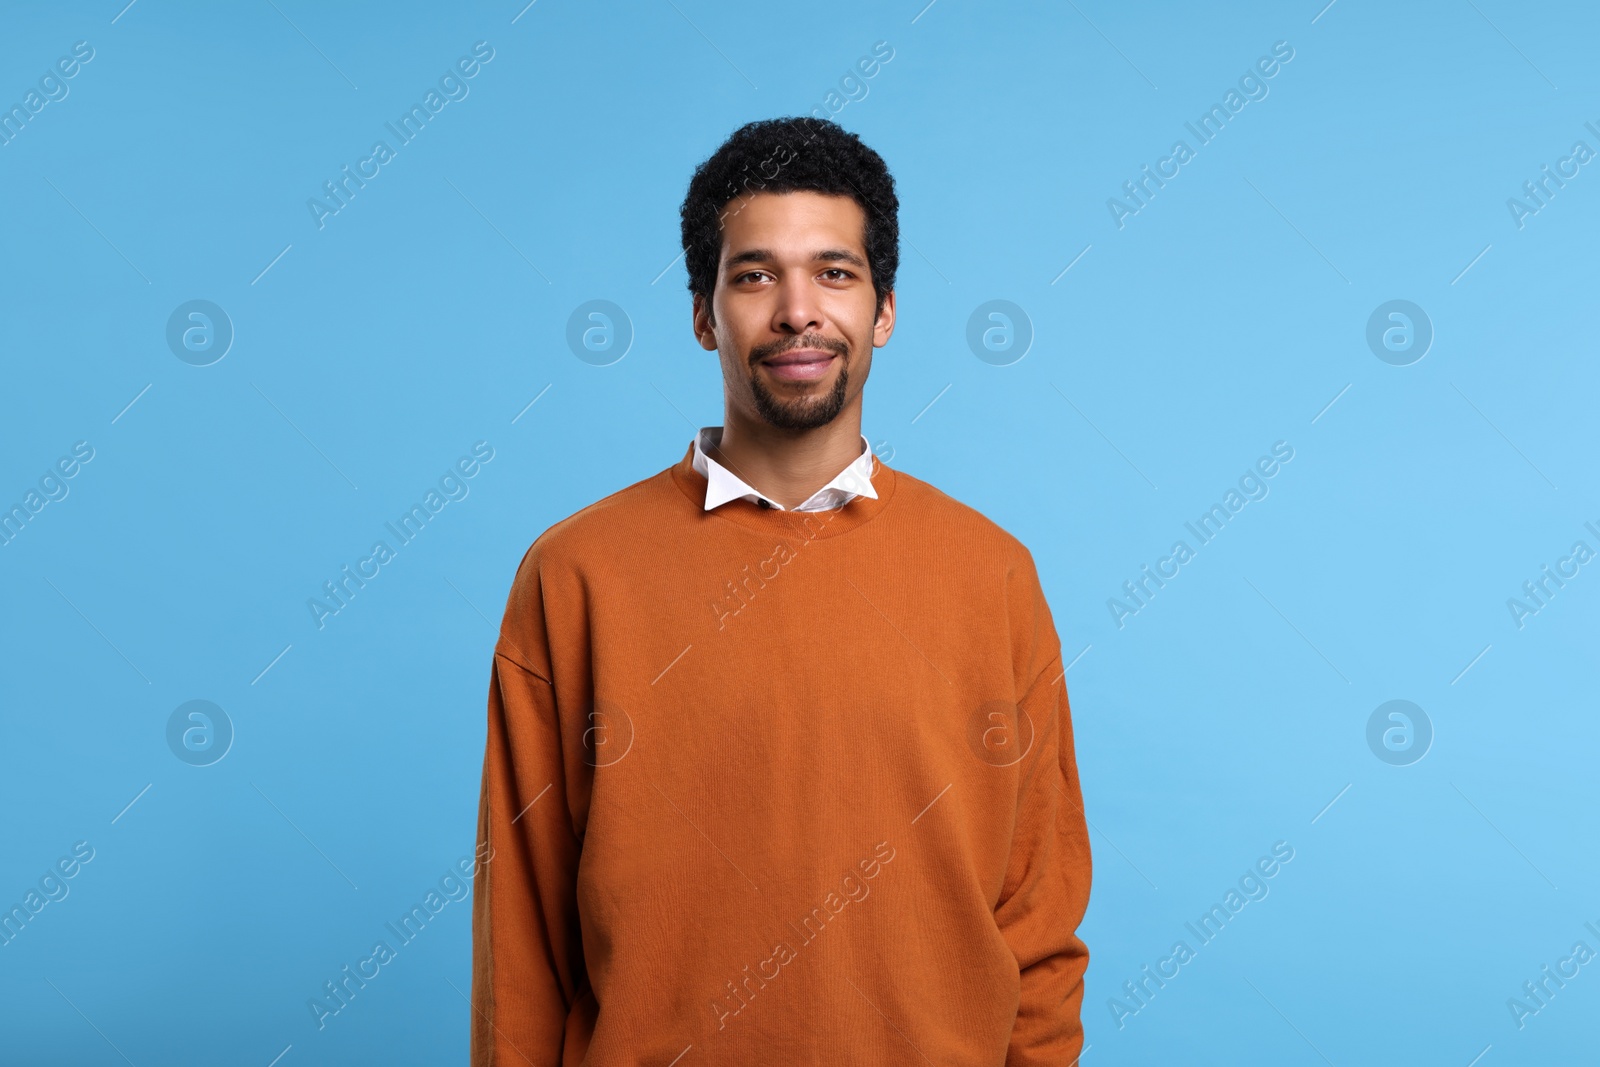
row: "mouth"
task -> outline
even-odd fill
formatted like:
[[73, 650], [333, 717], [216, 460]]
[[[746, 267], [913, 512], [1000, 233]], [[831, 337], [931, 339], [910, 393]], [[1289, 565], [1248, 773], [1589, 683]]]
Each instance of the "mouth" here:
[[816, 349], [799, 349], [789, 351], [761, 362], [778, 378], [787, 381], [812, 381], [823, 377], [838, 357], [835, 353]]

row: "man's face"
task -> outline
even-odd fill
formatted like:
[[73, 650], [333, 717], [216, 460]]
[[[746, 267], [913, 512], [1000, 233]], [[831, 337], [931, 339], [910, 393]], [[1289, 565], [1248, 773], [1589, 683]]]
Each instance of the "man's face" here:
[[894, 295], [887, 293], [881, 314], [875, 311], [876, 298], [864, 247], [865, 214], [852, 197], [797, 191], [737, 197], [722, 210], [723, 241], [710, 309], [698, 294], [694, 301], [694, 327], [703, 349], [719, 351], [728, 401], [751, 419], [785, 429], [807, 430], [828, 424], [850, 405], [857, 405], [870, 369], [872, 349], [886, 344], [894, 326]]

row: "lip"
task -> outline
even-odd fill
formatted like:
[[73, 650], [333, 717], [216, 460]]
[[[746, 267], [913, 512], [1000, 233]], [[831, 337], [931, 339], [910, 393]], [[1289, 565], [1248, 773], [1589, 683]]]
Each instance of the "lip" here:
[[810, 381], [822, 377], [837, 357], [836, 353], [813, 349], [802, 349], [785, 352], [763, 362], [777, 378], [788, 381]]
[[795, 363], [808, 363], [825, 362], [835, 357], [836, 354], [828, 351], [815, 349], [798, 349], [785, 352], [763, 361], [769, 365], [776, 366]]

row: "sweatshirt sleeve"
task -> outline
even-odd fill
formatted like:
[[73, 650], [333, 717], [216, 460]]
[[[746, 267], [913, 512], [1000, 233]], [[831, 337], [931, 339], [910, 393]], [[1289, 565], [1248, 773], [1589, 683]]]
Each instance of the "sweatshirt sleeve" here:
[[576, 896], [580, 844], [569, 815], [559, 722], [551, 682], [497, 650], [493, 658], [488, 703], [488, 727], [478, 818], [479, 852], [489, 857], [477, 867], [472, 918], [472, 1014], [470, 1061], [473, 1067], [544, 1067], [561, 1063], [568, 1015], [586, 981]]
[[1005, 885], [994, 915], [998, 926], [1017, 959], [1021, 979], [1020, 1002], [1005, 1067], [1072, 1067], [1084, 1047], [1081, 1014], [1088, 949], [1076, 933], [1087, 907], [1091, 878], [1091, 855], [1075, 757], [1072, 728], [1061, 657], [1058, 651], [1030, 688], [1020, 706], [1034, 726], [1036, 748], [1019, 783], [1018, 814]]

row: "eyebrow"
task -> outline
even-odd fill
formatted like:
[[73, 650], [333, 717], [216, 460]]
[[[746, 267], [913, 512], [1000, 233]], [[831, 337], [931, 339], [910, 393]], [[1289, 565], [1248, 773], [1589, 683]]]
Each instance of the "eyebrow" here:
[[[771, 250], [758, 248], [743, 251], [729, 257], [724, 263], [724, 269], [730, 272], [736, 267], [747, 264], [759, 264], [768, 263], [777, 258]], [[846, 262], [864, 270], [869, 266], [861, 257], [846, 249], [825, 249], [814, 253], [811, 258], [812, 262]]]

